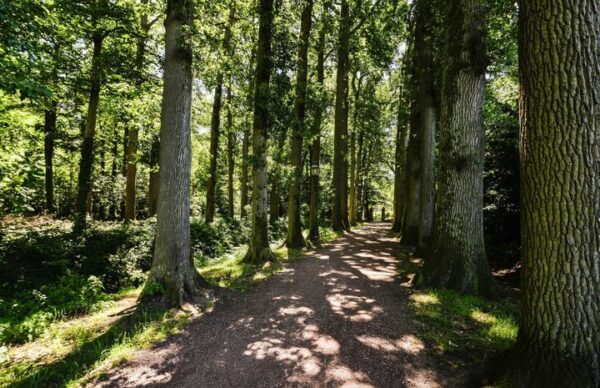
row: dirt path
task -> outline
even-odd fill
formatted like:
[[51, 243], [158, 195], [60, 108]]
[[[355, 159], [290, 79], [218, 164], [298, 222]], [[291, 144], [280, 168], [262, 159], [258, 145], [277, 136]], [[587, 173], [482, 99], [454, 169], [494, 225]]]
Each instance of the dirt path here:
[[456, 386], [457, 381], [449, 382], [422, 342], [416, 336], [414, 324], [406, 304], [406, 293], [397, 277], [398, 257], [402, 257], [397, 240], [387, 232], [390, 224], [371, 224], [356, 232], [352, 233], [321, 249], [313, 255], [292, 264], [283, 272], [251, 291], [231, 297], [217, 305], [214, 311], [187, 326], [183, 332], [158, 345], [155, 349], [139, 354], [135, 361], [113, 372], [104, 384], [118, 386], [162, 385], [182, 387], [275, 387], [285, 386], [422, 387]]

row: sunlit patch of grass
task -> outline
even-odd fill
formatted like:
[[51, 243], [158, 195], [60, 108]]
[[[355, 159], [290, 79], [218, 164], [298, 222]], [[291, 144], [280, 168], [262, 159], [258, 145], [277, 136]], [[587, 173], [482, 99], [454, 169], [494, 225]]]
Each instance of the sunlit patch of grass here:
[[479, 297], [462, 295], [449, 290], [439, 289], [430, 289], [413, 293], [409, 298], [425, 339], [432, 343], [436, 349], [442, 352], [452, 351], [469, 353], [475, 356], [487, 351], [491, 348], [500, 351], [510, 348], [516, 340], [518, 326], [517, 314], [518, 310], [515, 302], [511, 299], [495, 300], [487, 300]]
[[140, 289], [125, 291], [113, 296], [113, 302], [106, 304], [97, 312], [76, 318], [53, 323], [45, 335], [31, 342], [22, 345], [6, 348], [4, 360], [0, 362], [0, 386], [20, 386], [24, 387], [53, 385], [76, 386], [99, 376], [110, 368], [130, 359], [136, 351], [148, 348], [176, 332], [187, 322], [190, 316], [185, 313], [162, 310], [134, 311], [135, 305]]
[[331, 227], [327, 227], [319, 226], [319, 232], [322, 245], [323, 244], [329, 243], [335, 241], [335, 240], [343, 235], [343, 232], [338, 232], [334, 231]]

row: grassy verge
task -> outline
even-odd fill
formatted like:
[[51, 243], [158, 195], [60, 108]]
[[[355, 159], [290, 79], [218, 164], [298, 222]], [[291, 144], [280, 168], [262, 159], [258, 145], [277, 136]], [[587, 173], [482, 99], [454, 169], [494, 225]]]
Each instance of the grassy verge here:
[[[0, 386], [30, 387], [35, 386], [78, 386], [100, 377], [111, 368], [131, 359], [136, 351], [150, 348], [154, 344], [179, 331], [192, 317], [186, 313], [169, 311], [135, 311], [136, 301], [141, 288], [122, 291], [109, 296], [110, 300], [101, 302], [90, 312], [79, 316], [61, 319], [50, 323], [40, 336], [22, 344], [0, 347]], [[241, 262], [246, 249], [242, 246], [234, 249], [229, 253], [214, 259], [197, 258], [196, 264], [200, 273], [212, 284], [236, 290], [244, 290], [260, 283], [283, 269], [283, 263], [300, 259], [306, 252], [281, 247], [273, 250], [279, 260], [257, 268]], [[339, 235], [324, 227], [320, 232], [324, 243], [335, 240]]]
[[475, 360], [494, 352], [502, 351], [509, 348], [515, 343], [518, 329], [518, 309], [514, 298], [506, 298], [498, 300], [489, 300], [478, 297], [461, 295], [455, 292], [443, 289], [429, 289], [415, 292], [410, 295], [409, 299], [417, 320], [422, 337], [433, 345], [434, 349], [441, 354], [456, 353]]

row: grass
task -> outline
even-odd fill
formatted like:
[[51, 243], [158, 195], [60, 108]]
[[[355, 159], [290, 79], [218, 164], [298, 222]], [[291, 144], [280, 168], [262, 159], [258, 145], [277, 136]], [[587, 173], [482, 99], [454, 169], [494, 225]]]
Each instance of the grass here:
[[514, 300], [510, 298], [498, 300], [489, 300], [474, 296], [462, 295], [452, 291], [443, 289], [429, 289], [415, 292], [410, 295], [409, 300], [417, 318], [423, 338], [433, 344], [434, 348], [441, 353], [456, 352], [470, 355], [474, 358], [479, 357], [490, 350], [501, 351], [508, 349], [515, 343], [518, 329], [518, 309]]
[[[142, 288], [124, 290], [110, 296], [110, 301], [100, 303], [91, 313], [52, 322], [39, 338], [19, 345], [9, 346], [0, 346], [0, 386], [22, 387], [39, 386], [79, 386], [101, 377], [110, 369], [131, 359], [136, 351], [150, 348], [154, 344], [179, 331], [193, 317], [186, 313], [162, 310], [135, 311], [136, 301]], [[288, 249], [284, 247], [273, 249], [278, 261], [257, 267], [241, 262], [247, 247], [238, 247], [231, 252], [215, 259], [197, 258], [196, 263], [199, 271], [211, 284], [242, 291], [260, 283], [283, 269], [283, 263], [301, 259], [307, 251]], [[328, 228], [321, 228], [322, 243], [331, 242], [339, 236]]]

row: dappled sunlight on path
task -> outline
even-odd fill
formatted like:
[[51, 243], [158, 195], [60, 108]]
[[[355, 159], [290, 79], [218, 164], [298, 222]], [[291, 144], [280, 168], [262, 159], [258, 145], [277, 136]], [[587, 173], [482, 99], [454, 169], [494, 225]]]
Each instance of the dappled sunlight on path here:
[[426, 353], [426, 344], [419, 339], [406, 303], [406, 295], [397, 272], [398, 263], [404, 258], [396, 238], [388, 232], [389, 224], [372, 224], [352, 233], [292, 264], [282, 273], [249, 292], [232, 296], [217, 305], [214, 310], [191, 324], [180, 334], [159, 345], [153, 350], [141, 353], [135, 361], [113, 372], [103, 384], [119, 386], [154, 385], [229, 387], [314, 386], [371, 387], [427, 387], [446, 386], [445, 377], [438, 375], [435, 363]]

